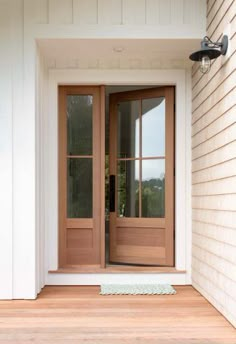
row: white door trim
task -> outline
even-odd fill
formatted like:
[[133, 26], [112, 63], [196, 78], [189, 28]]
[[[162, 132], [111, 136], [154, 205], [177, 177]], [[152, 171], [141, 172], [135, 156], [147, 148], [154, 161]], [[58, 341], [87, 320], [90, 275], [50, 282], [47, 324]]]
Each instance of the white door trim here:
[[[176, 234], [175, 249], [175, 265], [178, 270], [186, 270], [186, 274], [165, 274], [164, 281], [169, 276], [172, 284], [187, 284], [191, 283], [191, 180], [191, 155], [190, 151], [191, 145], [191, 106], [190, 77], [189, 73], [184, 70], [58, 70], [54, 69], [49, 71], [48, 106], [48, 110], [44, 127], [47, 129], [43, 136], [44, 142], [47, 148], [47, 152], [44, 163], [47, 180], [44, 180], [45, 198], [45, 239], [45, 280], [46, 284], [98, 284], [109, 276], [109, 280], [111, 280], [111, 274], [49, 274], [48, 270], [56, 270], [58, 267], [58, 158], [58, 132], [57, 128], [58, 116], [58, 104], [57, 93], [58, 85], [62, 84], [95, 85], [160, 85], [176, 85], [176, 121], [175, 125], [176, 137], [175, 147], [176, 153], [175, 165], [176, 169], [175, 189], [175, 230]], [[120, 281], [120, 277], [124, 280], [134, 279], [134, 274], [115, 274]], [[135, 274], [135, 281], [143, 282], [144, 275], [140, 274]], [[151, 277], [157, 276], [159, 282], [161, 274], [156, 275], [145, 276], [147, 280]]]

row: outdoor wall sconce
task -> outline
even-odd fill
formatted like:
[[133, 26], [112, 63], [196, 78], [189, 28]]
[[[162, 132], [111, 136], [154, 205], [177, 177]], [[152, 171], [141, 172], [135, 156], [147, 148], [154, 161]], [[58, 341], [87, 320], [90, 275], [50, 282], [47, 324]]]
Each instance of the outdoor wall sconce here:
[[217, 58], [221, 55], [226, 55], [227, 50], [228, 46], [228, 36], [224, 35], [221, 41], [222, 42], [212, 42], [209, 37], [205, 36], [201, 42], [201, 50], [195, 52], [190, 55], [189, 57], [192, 61], [196, 61], [200, 62], [200, 66], [199, 67], [200, 71], [204, 74], [208, 73], [211, 67], [211, 60]]

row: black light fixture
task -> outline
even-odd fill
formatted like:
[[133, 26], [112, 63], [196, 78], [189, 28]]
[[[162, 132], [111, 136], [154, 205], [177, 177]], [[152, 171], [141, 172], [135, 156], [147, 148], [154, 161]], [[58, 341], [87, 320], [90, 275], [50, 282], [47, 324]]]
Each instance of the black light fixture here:
[[209, 72], [211, 65], [211, 59], [215, 59], [221, 55], [226, 55], [227, 50], [228, 46], [228, 36], [224, 35], [221, 41], [222, 42], [212, 42], [210, 38], [206, 35], [201, 42], [201, 50], [195, 52], [190, 55], [189, 57], [192, 61], [196, 61], [200, 62], [200, 68], [199, 66], [200, 71], [204, 74], [208, 72]]

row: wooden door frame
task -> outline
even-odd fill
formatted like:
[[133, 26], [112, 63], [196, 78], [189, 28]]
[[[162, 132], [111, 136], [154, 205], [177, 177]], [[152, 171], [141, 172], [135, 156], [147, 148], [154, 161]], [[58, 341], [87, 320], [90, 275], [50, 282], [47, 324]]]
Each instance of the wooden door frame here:
[[[59, 193], [59, 266], [65, 267], [65, 251], [64, 246], [65, 238], [66, 216], [65, 212], [66, 208], [66, 156], [66, 141], [67, 134], [65, 128], [66, 123], [64, 117], [66, 94], [88, 94], [89, 91], [100, 91], [100, 108], [94, 110], [101, 113], [95, 117], [100, 119], [99, 123], [93, 124], [93, 136], [96, 142], [99, 142], [100, 148], [96, 147], [93, 155], [96, 160], [100, 159], [100, 171], [97, 167], [96, 174], [100, 183], [99, 191], [97, 186], [94, 182], [93, 188], [98, 190], [94, 194], [100, 193], [100, 202], [98, 202], [99, 197], [97, 196], [97, 202], [101, 205], [99, 210], [93, 205], [93, 211], [97, 220], [96, 227], [97, 236], [93, 239], [100, 241], [100, 268], [106, 268], [105, 255], [105, 228], [104, 224], [105, 220], [105, 137], [105, 86], [59, 86], [59, 149]], [[161, 87], [136, 91], [122, 92], [112, 96], [112, 101], [110, 102], [109, 109], [110, 117], [114, 112], [114, 101], [117, 97], [123, 100], [134, 100], [141, 91], [144, 97], [150, 98], [155, 96], [164, 94], [169, 96], [169, 100], [166, 104], [166, 115], [173, 112], [172, 102], [174, 101], [173, 87]], [[168, 239], [166, 248], [171, 259], [166, 265], [173, 266], [173, 261], [174, 249], [172, 237], [173, 232], [168, 234], [171, 238]], [[174, 139], [173, 135], [166, 135], [166, 150], [170, 149], [174, 149]], [[168, 177], [169, 181], [166, 192], [174, 194], [173, 186], [175, 181]], [[173, 221], [174, 213], [174, 206], [170, 210], [167, 206], [167, 196], [164, 207], [173, 214], [168, 217], [168, 221]], [[152, 219], [142, 219], [143, 223], [153, 223]], [[116, 128], [111, 128], [114, 137], [116, 137]], [[96, 137], [97, 134], [97, 126], [99, 126], [100, 138]], [[173, 125], [173, 121], [166, 121], [166, 125]], [[174, 161], [165, 160], [174, 166]], [[68, 222], [73, 226], [75, 221], [71, 220]], [[174, 128], [167, 128], [165, 129], [174, 132]], [[169, 172], [168, 166], [166, 169], [166, 176]], [[71, 265], [67, 265], [67, 268], [71, 268]], [[172, 157], [174, 157], [173, 151], [171, 153]], [[97, 162], [94, 166], [98, 166]], [[109, 220], [112, 221], [112, 216]], [[110, 235], [113, 235], [111, 230]], [[170, 145], [170, 138], [172, 142]], [[163, 222], [161, 218], [159, 220]], [[174, 231], [174, 225], [172, 227]]]

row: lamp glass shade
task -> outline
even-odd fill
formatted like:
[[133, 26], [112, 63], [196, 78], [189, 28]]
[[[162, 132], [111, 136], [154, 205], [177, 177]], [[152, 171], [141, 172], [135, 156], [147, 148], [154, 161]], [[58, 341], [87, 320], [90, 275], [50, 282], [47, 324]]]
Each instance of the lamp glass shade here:
[[211, 61], [209, 57], [207, 56], [203, 56], [200, 64], [199, 68], [201, 72], [201, 73], [205, 74], [208, 73], [211, 67]]

